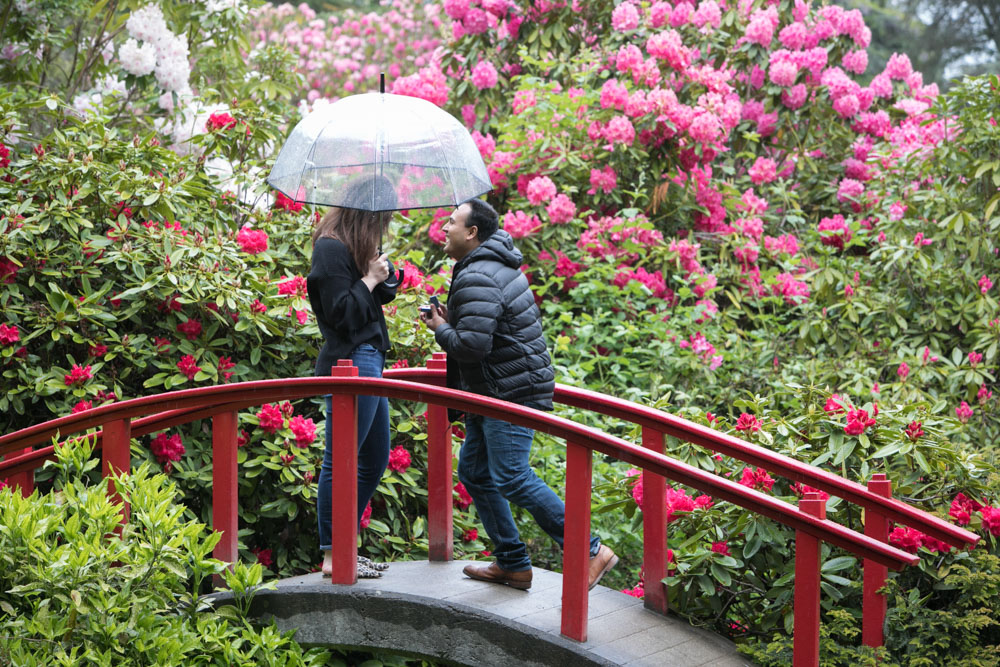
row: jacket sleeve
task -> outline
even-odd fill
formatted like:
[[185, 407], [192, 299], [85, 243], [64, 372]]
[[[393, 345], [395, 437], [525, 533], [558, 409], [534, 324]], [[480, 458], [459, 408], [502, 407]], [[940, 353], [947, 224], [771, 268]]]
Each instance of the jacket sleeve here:
[[453, 324], [445, 324], [439, 327], [435, 333], [435, 339], [444, 351], [452, 358], [462, 362], [474, 362], [483, 360], [491, 353], [493, 337], [503, 308], [501, 289], [492, 277], [479, 273], [467, 273], [460, 278], [460, 283], [452, 286], [448, 300], [449, 318]]
[[386, 304], [394, 300], [397, 294], [398, 287], [387, 287], [384, 282], [376, 285], [373, 294], [380, 304]]
[[378, 320], [378, 307], [372, 294], [362, 280], [354, 278], [351, 269], [351, 257], [344, 246], [337, 244], [327, 246], [323, 251], [323, 274], [318, 281], [320, 302], [324, 319], [327, 325], [339, 331], [348, 332], [357, 331], [369, 323]]

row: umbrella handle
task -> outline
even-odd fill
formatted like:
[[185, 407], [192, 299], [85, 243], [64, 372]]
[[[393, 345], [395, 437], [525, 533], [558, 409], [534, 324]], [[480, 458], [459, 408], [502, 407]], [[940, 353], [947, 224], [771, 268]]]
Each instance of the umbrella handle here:
[[389, 271], [389, 276], [383, 283], [388, 289], [395, 289], [401, 284], [404, 278], [404, 269], [400, 268], [397, 272], [391, 260], [386, 259]]

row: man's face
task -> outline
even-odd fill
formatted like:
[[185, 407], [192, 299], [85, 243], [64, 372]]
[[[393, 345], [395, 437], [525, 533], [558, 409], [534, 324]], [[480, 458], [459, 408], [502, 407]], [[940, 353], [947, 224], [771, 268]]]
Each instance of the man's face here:
[[463, 204], [454, 210], [441, 229], [446, 237], [444, 247], [445, 253], [457, 260], [462, 258], [478, 245], [476, 237], [479, 228], [473, 226], [467, 228], [466, 224], [472, 208], [467, 204]]

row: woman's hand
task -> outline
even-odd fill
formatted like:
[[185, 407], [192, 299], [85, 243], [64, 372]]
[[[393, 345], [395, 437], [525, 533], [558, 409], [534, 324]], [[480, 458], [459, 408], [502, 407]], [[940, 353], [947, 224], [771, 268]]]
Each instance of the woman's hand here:
[[369, 262], [365, 276], [361, 279], [367, 286], [370, 292], [378, 285], [388, 279], [389, 275], [387, 255], [384, 253]]

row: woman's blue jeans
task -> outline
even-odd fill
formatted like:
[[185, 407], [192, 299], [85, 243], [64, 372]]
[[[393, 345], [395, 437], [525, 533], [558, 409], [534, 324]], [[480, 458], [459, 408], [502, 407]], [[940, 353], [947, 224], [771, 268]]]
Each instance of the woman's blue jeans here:
[[[565, 504], [532, 470], [529, 458], [534, 433], [532, 429], [491, 418], [469, 414], [466, 419], [466, 437], [461, 450], [458, 469], [459, 478], [472, 498], [483, 525], [494, 546], [493, 554], [501, 568], [508, 571], [521, 571], [530, 569], [531, 563], [526, 547], [521, 539], [510, 509], [510, 501], [528, 511], [539, 526], [562, 548], [564, 539]], [[590, 542], [590, 556], [596, 555], [600, 545], [599, 537], [592, 536]]]
[[[358, 444], [357, 515], [359, 521], [365, 509], [375, 492], [388, 463], [390, 442], [388, 398], [358, 395], [357, 440]], [[332, 430], [334, 426], [331, 422], [332, 401], [330, 396], [326, 396], [325, 453], [319, 476], [317, 506], [320, 547], [323, 551], [331, 549], [332, 462]], [[384, 354], [369, 344], [361, 344], [349, 356], [362, 377], [382, 377], [384, 365]]]

